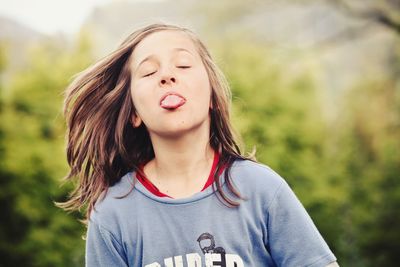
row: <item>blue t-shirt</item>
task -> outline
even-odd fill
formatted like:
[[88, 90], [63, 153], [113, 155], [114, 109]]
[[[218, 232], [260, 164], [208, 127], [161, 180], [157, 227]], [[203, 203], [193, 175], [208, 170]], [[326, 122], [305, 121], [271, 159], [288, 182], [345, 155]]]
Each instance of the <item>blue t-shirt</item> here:
[[[104, 200], [98, 202], [90, 217], [86, 242], [86, 266], [91, 267], [129, 266], [162, 267], [211, 267], [215, 266], [234, 267], [283, 266], [287, 267], [296, 266], [322, 267], [337, 260], [320, 234], [304, 208], [283, 178], [266, 165], [246, 160], [241, 160], [233, 163], [230, 175], [235, 186], [247, 200], [242, 201], [238, 208], [230, 208], [221, 203], [211, 187], [188, 198], [174, 199], [156, 196], [150, 192], [140, 183], [134, 181], [135, 173], [130, 171], [116, 184], [110, 188]], [[224, 183], [225, 193], [229, 191]], [[222, 173], [219, 179], [224, 179]]]

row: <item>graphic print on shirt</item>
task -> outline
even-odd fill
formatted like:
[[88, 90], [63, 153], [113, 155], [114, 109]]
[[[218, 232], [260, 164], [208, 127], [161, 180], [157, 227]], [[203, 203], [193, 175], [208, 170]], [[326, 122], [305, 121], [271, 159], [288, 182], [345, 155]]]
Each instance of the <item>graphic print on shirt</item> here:
[[[180, 255], [167, 258], [164, 259], [164, 266], [157, 262], [145, 265], [145, 267], [204, 267], [245, 267], [242, 259], [239, 255], [233, 254], [226, 254], [224, 247], [216, 247], [214, 236], [207, 232], [202, 234], [198, 237], [197, 241], [199, 244], [200, 248], [204, 255], [202, 258], [198, 253], [191, 253], [184, 255]], [[187, 259], [184, 263], [184, 256]]]
[[[204, 254], [208, 253], [225, 254], [225, 252], [224, 248], [220, 247], [215, 248], [215, 242], [214, 238], [211, 234], [207, 233], [202, 233], [197, 240], [201, 249], [203, 253]], [[209, 240], [210, 244], [207, 244]]]

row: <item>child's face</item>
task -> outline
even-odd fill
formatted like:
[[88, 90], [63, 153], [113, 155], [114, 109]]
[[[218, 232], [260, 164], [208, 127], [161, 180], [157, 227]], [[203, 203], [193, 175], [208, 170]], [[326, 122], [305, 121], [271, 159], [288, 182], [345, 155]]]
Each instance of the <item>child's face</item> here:
[[176, 137], [183, 133], [193, 130], [209, 130], [210, 120], [209, 113], [211, 94], [211, 89], [208, 75], [195, 46], [190, 38], [183, 32], [167, 30], [150, 34], [139, 43], [133, 51], [131, 65], [132, 76], [131, 81], [131, 96], [136, 109], [135, 127], [143, 121], [151, 135], [156, 134], [160, 136]]

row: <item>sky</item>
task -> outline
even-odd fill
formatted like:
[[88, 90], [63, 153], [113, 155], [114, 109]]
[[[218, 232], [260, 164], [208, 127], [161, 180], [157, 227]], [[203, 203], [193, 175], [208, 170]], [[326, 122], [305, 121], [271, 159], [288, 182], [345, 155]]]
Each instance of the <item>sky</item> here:
[[71, 34], [77, 32], [84, 21], [94, 7], [117, 1], [124, 1], [122, 0], [0, 0], [0, 15], [14, 20], [30, 27], [42, 33], [51, 34], [62, 32], [62, 33]]

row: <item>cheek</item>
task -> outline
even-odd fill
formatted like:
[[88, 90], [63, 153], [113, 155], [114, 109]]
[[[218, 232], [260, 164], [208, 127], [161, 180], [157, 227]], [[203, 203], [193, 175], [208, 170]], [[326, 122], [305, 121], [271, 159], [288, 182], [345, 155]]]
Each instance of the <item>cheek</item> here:
[[131, 86], [130, 93], [130, 94], [132, 102], [136, 109], [137, 109], [137, 104], [139, 101], [137, 99], [137, 94], [135, 90], [134, 92], [134, 90]]
[[146, 104], [146, 98], [147, 100], [145, 93], [147, 91], [142, 89], [140, 85], [136, 85], [132, 87], [130, 92], [131, 98], [136, 110], [140, 113], [142, 113], [142, 110], [146, 110], [143, 108]]
[[198, 94], [205, 100], [203, 101], [209, 102], [211, 98], [211, 87], [209, 79], [206, 71], [204, 70], [201, 74], [197, 76], [198, 78], [197, 82], [198, 86]]

